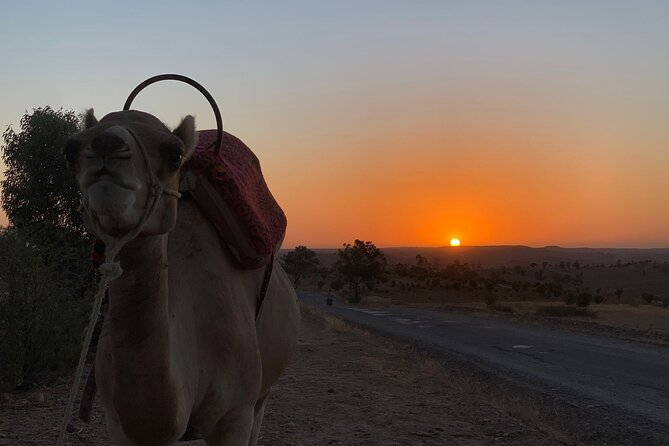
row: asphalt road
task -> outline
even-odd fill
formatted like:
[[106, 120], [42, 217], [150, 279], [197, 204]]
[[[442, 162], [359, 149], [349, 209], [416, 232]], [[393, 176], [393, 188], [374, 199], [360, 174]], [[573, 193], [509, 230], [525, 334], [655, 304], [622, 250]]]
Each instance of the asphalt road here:
[[[619, 419], [611, 422], [611, 428], [627, 428], [640, 431], [636, 440], [619, 444], [669, 444], [669, 348], [576, 333], [506, 321], [488, 319], [457, 313], [409, 308], [362, 308], [346, 305], [336, 301], [332, 307], [325, 306], [325, 295], [319, 293], [299, 292], [300, 301], [380, 333], [407, 340], [430, 349], [457, 355], [508, 380], [540, 390], [557, 398], [561, 398], [576, 407], [592, 409], [581, 413]], [[648, 440], [641, 439], [641, 430], [649, 434]]]

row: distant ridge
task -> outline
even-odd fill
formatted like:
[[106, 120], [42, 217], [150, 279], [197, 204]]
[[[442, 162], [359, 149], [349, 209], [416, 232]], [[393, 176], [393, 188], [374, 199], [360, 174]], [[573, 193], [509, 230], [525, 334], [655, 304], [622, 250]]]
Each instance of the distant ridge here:
[[[511, 266], [547, 262], [553, 264], [562, 261], [577, 261], [582, 264], [614, 264], [619, 260], [624, 263], [646, 260], [661, 262], [669, 262], [669, 248], [565, 248], [557, 246], [535, 247], [520, 245], [490, 245], [486, 246], [397, 247], [381, 248], [390, 264], [399, 263], [414, 264], [417, 254], [427, 257], [431, 261], [437, 259], [440, 264], [444, 265], [452, 263], [456, 260], [462, 263], [469, 263], [480, 264], [485, 267]], [[336, 260], [337, 247], [327, 249], [313, 249], [318, 255], [324, 265], [332, 265]], [[283, 252], [290, 251], [284, 248]]]

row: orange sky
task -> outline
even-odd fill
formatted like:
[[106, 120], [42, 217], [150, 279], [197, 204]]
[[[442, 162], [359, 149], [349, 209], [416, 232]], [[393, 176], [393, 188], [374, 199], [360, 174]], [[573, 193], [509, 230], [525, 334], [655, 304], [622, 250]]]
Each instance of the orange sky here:
[[[382, 246], [440, 246], [456, 236], [468, 245], [511, 244], [581, 246], [666, 246], [669, 209], [661, 204], [658, 194], [669, 187], [665, 166], [669, 166], [669, 155], [664, 148], [669, 132], [643, 120], [646, 110], [634, 101], [619, 99], [620, 110], [637, 109], [636, 123], [626, 113], [598, 111], [599, 104], [569, 104], [570, 99], [577, 99], [579, 91], [566, 91], [562, 98], [540, 93], [517, 96], [514, 90], [496, 96], [484, 90], [466, 95], [433, 92], [429, 102], [425, 95], [407, 95], [378, 101], [351, 93], [342, 110], [314, 111], [314, 127], [304, 135], [281, 135], [281, 122], [274, 129], [285, 142], [294, 139], [299, 148], [296, 158], [282, 161], [280, 156], [267, 154], [262, 158], [267, 177], [290, 218], [286, 245], [337, 246], [356, 237], [373, 241]], [[256, 141], [270, 153], [282, 154], [282, 149], [273, 137]], [[318, 120], [327, 121], [331, 127], [315, 130]]]
[[[348, 1], [319, 3], [289, 2], [279, 5], [230, 4], [193, 8], [175, 5], [171, 9], [140, 11], [142, 35], [116, 32], [120, 28], [136, 30], [138, 17], [112, 5], [102, 11], [85, 2], [67, 12], [55, 7], [42, 20], [18, 4], [0, 19], [0, 38], [16, 42], [7, 57], [14, 62], [0, 71], [0, 81], [5, 87], [0, 108], [0, 126], [16, 125], [24, 110], [46, 104], [81, 111], [94, 105], [100, 116], [119, 108], [128, 92], [140, 81], [159, 72], [181, 72], [204, 83], [221, 105], [226, 130], [243, 139], [259, 156], [269, 186], [289, 218], [285, 246], [336, 247], [360, 237], [382, 246], [439, 246], [458, 236], [465, 245], [508, 244], [579, 246], [669, 246], [669, 209], [661, 194], [669, 188], [669, 126], [665, 123], [669, 112], [669, 60], [666, 55], [668, 5], [663, 2], [592, 2], [424, 2], [418, 9], [409, 2], [382, 1], [356, 2]], [[187, 113], [194, 113], [200, 128], [212, 128], [213, 118], [206, 102], [186, 86], [161, 85], [141, 95], [134, 104], [173, 125]], [[182, 26], [165, 33], [164, 24], [177, 19], [198, 25], [198, 36]], [[49, 36], [32, 35], [16, 40], [25, 23]], [[84, 62], [81, 56], [103, 47], [106, 57]], [[99, 24], [94, 34], [81, 28], [87, 19]], [[35, 68], [37, 59], [51, 67], [48, 73]]]

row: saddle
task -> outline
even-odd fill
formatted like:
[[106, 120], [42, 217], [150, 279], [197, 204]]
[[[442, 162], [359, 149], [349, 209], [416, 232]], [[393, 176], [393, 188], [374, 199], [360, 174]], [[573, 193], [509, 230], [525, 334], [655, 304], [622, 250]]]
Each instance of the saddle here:
[[180, 192], [192, 195], [196, 202], [210, 219], [242, 267], [254, 269], [264, 266], [279, 248], [285, 235], [287, 221], [284, 213], [272, 195], [263, 177], [258, 159], [252, 151], [240, 140], [227, 132], [223, 132], [221, 149], [218, 153], [209, 149], [216, 140], [217, 130], [198, 131], [199, 137], [197, 147], [182, 168]]

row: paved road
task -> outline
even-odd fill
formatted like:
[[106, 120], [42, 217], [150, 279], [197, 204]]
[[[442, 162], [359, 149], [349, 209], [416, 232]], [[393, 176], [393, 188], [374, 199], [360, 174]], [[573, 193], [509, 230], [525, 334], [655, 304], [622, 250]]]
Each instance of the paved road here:
[[[620, 410], [635, 419], [634, 425], [647, 424], [649, 428], [669, 432], [669, 349], [661, 347], [563, 331], [505, 321], [486, 319], [463, 314], [410, 308], [358, 308], [337, 302], [331, 307], [325, 306], [324, 295], [317, 293], [300, 292], [299, 297], [303, 302], [379, 332], [410, 339], [424, 346], [449, 352], [470, 360], [506, 378], [538, 388], [544, 392], [577, 397], [581, 402], [586, 401], [589, 407], [603, 407]], [[669, 444], [669, 436], [665, 436], [665, 444]]]

